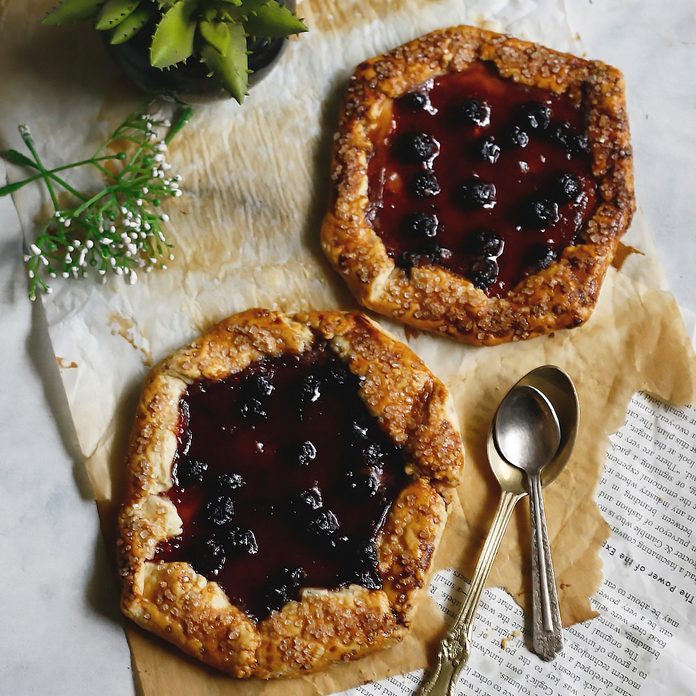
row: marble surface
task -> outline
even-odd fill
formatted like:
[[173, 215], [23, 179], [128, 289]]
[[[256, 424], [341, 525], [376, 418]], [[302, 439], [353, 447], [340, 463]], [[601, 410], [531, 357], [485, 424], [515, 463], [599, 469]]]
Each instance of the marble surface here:
[[[102, 696], [135, 694], [128, 650], [118, 614], [114, 584], [107, 568], [106, 552], [101, 543], [96, 512], [86, 493], [79, 454], [72, 435], [72, 426], [39, 306], [26, 301], [18, 223], [9, 199], [0, 199], [0, 336], [4, 388], [0, 392], [0, 557], [3, 561], [0, 601], [0, 694], [74, 696], [99, 692]], [[696, 312], [696, 282], [692, 271], [696, 253], [696, 237], [692, 230], [692, 183], [696, 177], [696, 13], [692, 0], [668, 3], [657, 0], [565, 0], [571, 25], [580, 35], [588, 55], [618, 65], [626, 75], [636, 161], [636, 185], [639, 202], [648, 219], [673, 292], [686, 312]]]

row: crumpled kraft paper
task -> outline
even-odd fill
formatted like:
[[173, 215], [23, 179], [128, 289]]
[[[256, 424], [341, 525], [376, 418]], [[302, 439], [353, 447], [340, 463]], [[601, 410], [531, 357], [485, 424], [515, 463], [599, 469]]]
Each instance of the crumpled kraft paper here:
[[[312, 308], [355, 308], [355, 302], [321, 255], [317, 234], [327, 195], [329, 151], [340, 99], [355, 63], [436, 27], [472, 22], [565, 49], [573, 47], [561, 0], [441, 1], [420, 3], [415, 0], [322, 2], [315, 0], [299, 5], [312, 31], [292, 43], [280, 66], [251, 95], [242, 109], [230, 102], [203, 108], [176, 142], [171, 158], [187, 192], [169, 211], [177, 255], [168, 272], [149, 275], [138, 285], [61, 284], [45, 306], [51, 334], [77, 431], [108, 539], [113, 533], [113, 515], [119, 502], [124, 448], [141, 382], [149, 366], [222, 318], [253, 305], [294, 311]], [[621, 425], [629, 396], [639, 388], [680, 404], [694, 397], [696, 377], [693, 354], [673, 298], [661, 290], [661, 273], [653, 258], [633, 254], [619, 272], [610, 270], [595, 314], [585, 327], [522, 343], [486, 348], [466, 347], [444, 338], [404, 331], [395, 323], [379, 319], [411, 345], [452, 390], [465, 439], [468, 467], [434, 566], [471, 572], [497, 503], [498, 490], [485, 458], [485, 437], [497, 404], [517, 378], [539, 364], [554, 363], [566, 369], [577, 383], [583, 415], [575, 453], [566, 470], [544, 493], [564, 623], [568, 625], [594, 616], [589, 599], [602, 581], [598, 550], [609, 530], [593, 500], [610, 434]], [[49, 152], [73, 153], [85, 142], [98, 142], [136, 102], [113, 74], [96, 46], [87, 44], [88, 61], [75, 48], [76, 29], [49, 30], [32, 23], [51, 3], [33, 0], [20, 8], [0, 0], [0, 19], [9, 39], [0, 48], [0, 74], [5, 111], [0, 127], [4, 140], [24, 114], [21, 106], [30, 102]], [[208, 669], [133, 626], [127, 628], [140, 688], [146, 694], [323, 694], [426, 665], [428, 649], [443, 631], [443, 617], [431, 601], [423, 600], [411, 635], [399, 646], [354, 663], [339, 665], [313, 677], [272, 683], [238, 683]], [[525, 607], [529, 566], [528, 509], [522, 502], [513, 518], [489, 582], [505, 588]], [[38, 40], [51, 42], [55, 85], [45, 80], [29, 91], [39, 66], [29, 48]], [[25, 190], [15, 198], [27, 235], [41, 206], [34, 193]], [[631, 245], [650, 248], [639, 216], [631, 232]]]

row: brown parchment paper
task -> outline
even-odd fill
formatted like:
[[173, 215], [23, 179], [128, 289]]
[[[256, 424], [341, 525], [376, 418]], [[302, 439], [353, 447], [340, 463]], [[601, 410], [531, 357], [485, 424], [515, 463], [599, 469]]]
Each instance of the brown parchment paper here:
[[[299, 7], [313, 31], [293, 43], [279, 67], [256, 89], [243, 109], [229, 102], [200, 109], [191, 126], [179, 137], [171, 154], [174, 170], [183, 174], [186, 194], [169, 209], [177, 256], [166, 273], [151, 274], [136, 285], [57, 284], [54, 295], [45, 302], [47, 320], [77, 432], [108, 540], [113, 537], [113, 517], [120, 498], [123, 452], [141, 382], [150, 365], [230, 313], [255, 305], [294, 311], [312, 308], [355, 308], [355, 303], [322, 256], [317, 234], [326, 199], [330, 143], [347, 77], [359, 61], [436, 27], [473, 22], [566, 49], [574, 48], [561, 0], [518, 0], [500, 3], [402, 0], [323, 2], [306, 0]], [[598, 549], [609, 532], [594, 501], [610, 433], [622, 424], [629, 396], [641, 389], [679, 404], [693, 399], [696, 382], [695, 360], [674, 299], [661, 289], [661, 271], [653, 257], [633, 254], [620, 271], [610, 270], [595, 314], [586, 326], [524, 343], [487, 348], [471, 348], [440, 337], [403, 331], [399, 325], [379, 319], [408, 343], [451, 388], [461, 422], [467, 457], [466, 471], [434, 567], [456, 567], [469, 576], [498, 501], [498, 491], [485, 457], [485, 437], [495, 408], [507, 390], [525, 371], [552, 362], [566, 369], [577, 383], [583, 415], [574, 456], [560, 478], [546, 490], [545, 499], [564, 625], [592, 618], [591, 597], [602, 581]], [[136, 102], [136, 96], [121, 84], [96, 42], [81, 42], [76, 29], [50, 30], [26, 21], [45, 12], [51, 0], [31, 0], [21, 5], [0, 0], [0, 17], [5, 39], [0, 48], [0, 82], [3, 96], [2, 136], [9, 126], [27, 119], [20, 105], [30, 104], [47, 151], [70, 155], [101, 139]], [[208, 669], [134, 627], [127, 627], [138, 684], [146, 696], [166, 694], [325, 694], [426, 665], [429, 648], [442, 632], [444, 618], [433, 602], [423, 600], [411, 635], [399, 646], [355, 663], [339, 665], [313, 677], [273, 683], [237, 683]], [[526, 607], [528, 564], [528, 508], [523, 502], [511, 522], [488, 584], [505, 588]], [[41, 202], [25, 190], [14, 198], [28, 234]], [[629, 235], [630, 243], [646, 251], [651, 245], [639, 215]], [[36, 45], [49, 46], [41, 55], [32, 50]]]

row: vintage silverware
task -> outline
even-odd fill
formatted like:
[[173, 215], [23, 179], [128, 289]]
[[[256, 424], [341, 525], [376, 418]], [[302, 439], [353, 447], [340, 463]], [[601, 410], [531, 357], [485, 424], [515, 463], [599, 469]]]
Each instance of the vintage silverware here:
[[[490, 465], [502, 489], [502, 495], [490, 530], [478, 560], [467, 597], [454, 622], [441, 644], [436, 664], [426, 677], [418, 692], [418, 696], [433, 694], [437, 696], [455, 696], [455, 687], [458, 676], [469, 657], [474, 618], [486, 580], [515, 506], [527, 494], [523, 472], [510, 464], [501, 456], [496, 447], [491, 426], [487, 442], [487, 452]], [[542, 483], [547, 486], [559, 475], [570, 457], [576, 437], [579, 417], [579, 406], [576, 391], [568, 375], [559, 368], [551, 365], [536, 368], [523, 377], [515, 386], [526, 384], [535, 387], [547, 397], [558, 417], [560, 428], [560, 443], [554, 457], [542, 473]]]
[[506, 460], [526, 473], [530, 499], [530, 507], [532, 550], [532, 643], [534, 651], [545, 660], [551, 660], [563, 647], [562, 625], [542, 497], [540, 473], [553, 458], [560, 446], [561, 434], [558, 418], [548, 398], [535, 387], [528, 385], [517, 385], [506, 397], [497, 412], [493, 431], [497, 449]]

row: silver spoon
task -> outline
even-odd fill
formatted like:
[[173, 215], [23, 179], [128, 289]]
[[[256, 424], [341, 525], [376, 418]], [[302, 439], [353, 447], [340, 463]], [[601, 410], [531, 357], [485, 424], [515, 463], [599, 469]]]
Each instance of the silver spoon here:
[[532, 533], [532, 588], [533, 608], [532, 639], [534, 652], [544, 659], [550, 660], [562, 649], [563, 643], [561, 620], [542, 498], [540, 473], [553, 459], [561, 443], [561, 432], [558, 417], [548, 398], [538, 388], [525, 384], [516, 386], [508, 395], [497, 412], [494, 425], [494, 436], [499, 453], [511, 464], [526, 472], [530, 496], [530, 509]]
[[[517, 502], [527, 495], [522, 471], [509, 463], [498, 453], [491, 426], [487, 441], [487, 453], [490, 465], [502, 489], [502, 494], [495, 517], [478, 560], [467, 596], [453, 624], [443, 640], [438, 654], [437, 663], [429, 673], [417, 693], [421, 696], [432, 693], [438, 696], [455, 696], [456, 681], [469, 657], [474, 618], [486, 580]], [[546, 365], [534, 369], [519, 380], [512, 390], [523, 385], [533, 386], [546, 395], [559, 419], [561, 431], [561, 442], [553, 459], [542, 473], [543, 484], [548, 485], [559, 475], [570, 458], [576, 437], [579, 420], [579, 406], [578, 399], [572, 380], [564, 371], [554, 365]]]
[[[501, 542], [516, 505], [527, 493], [520, 479], [519, 470], [512, 466], [499, 455], [494, 442], [493, 426], [497, 418], [497, 413], [488, 434], [487, 450], [489, 461], [502, 490], [501, 498], [476, 566], [466, 598], [453, 624], [441, 642], [436, 664], [426, 676], [418, 691], [416, 696], [425, 696], [432, 693], [438, 696], [455, 696], [456, 682], [469, 657], [475, 616], [486, 581], [495, 559]], [[516, 387], [513, 387], [500, 405], [499, 410]]]

